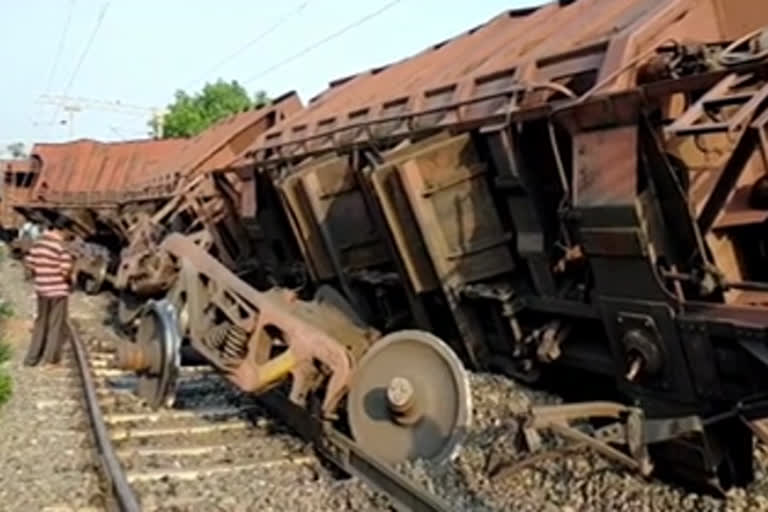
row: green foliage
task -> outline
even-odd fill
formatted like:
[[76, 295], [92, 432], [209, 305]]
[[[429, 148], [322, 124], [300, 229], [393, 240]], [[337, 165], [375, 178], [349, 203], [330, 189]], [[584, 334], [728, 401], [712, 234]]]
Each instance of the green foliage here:
[[25, 145], [21, 142], [16, 142], [6, 146], [6, 151], [10, 154], [12, 158], [23, 158], [27, 156], [27, 153], [25, 149]]
[[10, 348], [7, 344], [0, 342], [0, 405], [4, 404], [9, 399], [12, 392], [12, 381], [10, 376], [2, 365], [9, 360], [11, 356], [11, 352]]
[[13, 390], [13, 385], [11, 377], [4, 370], [0, 370], [0, 407], [4, 404], [9, 400]]
[[[163, 138], [180, 137], [190, 137], [198, 134], [216, 122], [235, 113], [268, 104], [269, 100], [264, 90], [257, 92], [252, 100], [247, 91], [237, 81], [227, 82], [220, 79], [214, 83], [207, 83], [199, 93], [191, 95], [181, 89], [176, 92], [174, 102], [168, 106], [168, 112], [163, 118]], [[157, 131], [157, 122], [153, 121], [149, 124]]]
[[[3, 365], [11, 359], [11, 349], [9, 345], [1, 341], [0, 342], [0, 405], [4, 404], [10, 397], [12, 390], [12, 383], [11, 379]], [[13, 308], [11, 304], [4, 301], [0, 301], [0, 320], [4, 320], [13, 316]]]
[[13, 316], [14, 312], [12, 304], [7, 302], [0, 301], [0, 319], [9, 318]]

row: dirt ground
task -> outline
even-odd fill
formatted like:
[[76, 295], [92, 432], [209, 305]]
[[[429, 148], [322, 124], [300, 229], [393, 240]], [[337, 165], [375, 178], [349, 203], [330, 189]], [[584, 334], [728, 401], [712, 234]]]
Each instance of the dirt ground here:
[[[0, 510], [11, 512], [95, 512], [103, 509], [103, 498], [89, 437], [76, 374], [66, 365], [56, 370], [23, 367], [22, 362], [29, 343], [36, 308], [35, 297], [30, 283], [25, 281], [20, 263], [5, 256], [0, 262], [0, 300], [11, 303], [14, 316], [6, 319], [0, 327], [2, 339], [11, 346], [12, 356], [5, 368], [12, 378], [13, 391], [10, 399], [0, 410], [0, 451], [3, 459], [0, 465]], [[72, 300], [75, 316], [89, 307], [78, 294]]]

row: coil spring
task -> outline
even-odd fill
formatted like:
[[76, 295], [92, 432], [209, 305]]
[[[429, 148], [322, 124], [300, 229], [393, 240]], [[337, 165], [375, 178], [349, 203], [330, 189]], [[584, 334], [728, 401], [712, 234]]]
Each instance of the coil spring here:
[[227, 332], [227, 336], [223, 348], [224, 356], [239, 360], [245, 358], [247, 351], [247, 334], [245, 330], [235, 325], [233, 325]]
[[206, 333], [202, 341], [208, 347], [214, 351], [220, 352], [225, 358], [237, 360], [243, 359], [247, 353], [247, 332], [239, 326], [226, 322], [214, 326]]

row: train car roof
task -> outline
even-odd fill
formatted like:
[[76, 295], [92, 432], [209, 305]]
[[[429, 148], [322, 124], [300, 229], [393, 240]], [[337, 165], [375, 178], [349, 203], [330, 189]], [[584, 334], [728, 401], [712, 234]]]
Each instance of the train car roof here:
[[602, 92], [626, 88], [632, 83], [633, 60], [671, 39], [710, 42], [733, 38], [761, 25], [765, 18], [756, 2], [748, 0], [561, 0], [530, 9], [505, 11], [487, 22], [399, 61], [336, 80], [304, 109], [259, 137], [243, 154], [244, 158], [264, 162], [277, 158], [292, 157], [362, 141], [420, 129], [439, 128], [472, 119], [489, 118], [504, 111], [522, 107], [509, 100], [517, 90], [529, 88], [583, 94], [595, 83], [603, 83]]
[[37, 143], [32, 150], [32, 155], [40, 161], [40, 175], [32, 195], [33, 201], [46, 201], [71, 204], [111, 203], [165, 194], [172, 190], [180, 177], [213, 170], [230, 162], [250, 144], [257, 135], [301, 108], [301, 103], [295, 93], [288, 93], [266, 106], [232, 115], [218, 122], [198, 135], [190, 138], [150, 139], [111, 142], [83, 139], [61, 143]]

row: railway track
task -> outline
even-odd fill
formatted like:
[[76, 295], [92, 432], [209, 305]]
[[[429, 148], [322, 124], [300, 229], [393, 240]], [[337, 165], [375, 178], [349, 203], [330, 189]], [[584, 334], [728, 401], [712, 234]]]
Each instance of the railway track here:
[[[111, 498], [110, 508], [126, 511], [249, 510], [255, 507], [286, 507], [304, 511], [298, 503], [313, 504], [312, 510], [449, 510], [449, 506], [377, 460], [359, 450], [348, 437], [312, 421], [299, 409], [290, 407], [274, 392], [258, 399], [234, 389], [207, 366], [183, 367], [173, 407], [157, 410], [146, 407], [132, 394], [137, 379], [128, 372], [112, 368], [113, 348], [98, 341], [84, 341], [77, 326], [72, 325], [72, 356], [82, 380], [86, 406], [102, 468]], [[327, 467], [329, 462], [344, 473], [354, 475], [359, 479], [340, 479]], [[275, 416], [285, 420], [287, 425], [274, 420]]]

